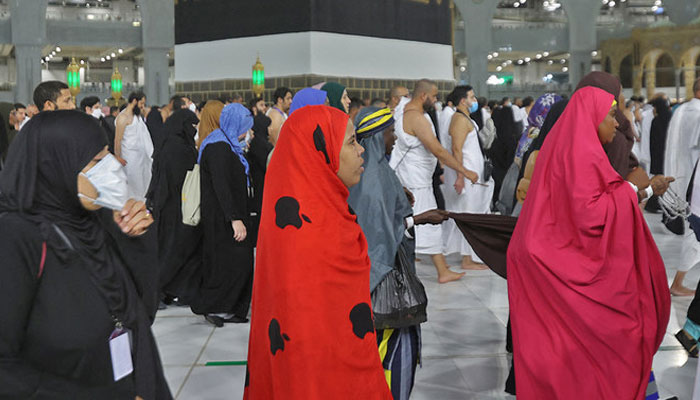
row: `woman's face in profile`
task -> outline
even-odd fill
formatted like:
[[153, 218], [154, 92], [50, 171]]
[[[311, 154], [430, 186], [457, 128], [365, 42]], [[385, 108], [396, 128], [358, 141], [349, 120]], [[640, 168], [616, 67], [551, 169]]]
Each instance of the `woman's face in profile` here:
[[618, 105], [614, 104], [606, 115], [604, 120], [600, 124], [598, 127], [598, 135], [600, 142], [604, 145], [611, 142], [614, 139], [616, 130], [619, 125], [615, 118], [616, 113]]
[[[78, 193], [93, 199], [98, 198], [98, 193], [96, 189], [84, 175], [109, 153], [108, 147], [106, 145], [103, 150], [100, 152], [83, 168], [82, 173], [77, 176], [77, 181]], [[81, 196], [79, 200], [84, 209], [91, 211], [100, 210], [101, 206], [94, 204], [93, 201]]]
[[343, 145], [340, 152], [339, 163], [338, 176], [345, 185], [349, 188], [360, 182], [361, 175], [364, 170], [363, 166], [364, 162], [362, 155], [365, 149], [357, 142], [353, 123], [348, 121], [345, 135]]

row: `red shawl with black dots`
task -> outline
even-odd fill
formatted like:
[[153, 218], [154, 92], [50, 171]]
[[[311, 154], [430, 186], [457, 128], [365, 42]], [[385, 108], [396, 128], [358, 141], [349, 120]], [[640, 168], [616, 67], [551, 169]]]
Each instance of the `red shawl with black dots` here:
[[369, 278], [370, 264], [366, 240], [347, 203], [349, 192], [337, 175], [340, 151], [343, 143], [349, 116], [326, 106], [307, 106], [297, 111], [285, 122], [267, 172], [262, 211], [254, 283], [245, 399], [254, 400], [289, 399], [392, 399], [379, 358], [370, 305]]

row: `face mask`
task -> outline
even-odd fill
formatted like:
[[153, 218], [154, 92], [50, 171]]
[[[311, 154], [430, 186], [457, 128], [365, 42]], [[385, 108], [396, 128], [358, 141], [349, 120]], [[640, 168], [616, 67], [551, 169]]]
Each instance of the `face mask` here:
[[478, 109], [478, 104], [479, 103], [475, 102], [473, 103], [472, 103], [469, 109], [469, 112], [472, 113], [476, 112]]
[[94, 186], [98, 193], [97, 199], [93, 199], [80, 193], [77, 196], [91, 200], [94, 204], [114, 210], [121, 211], [128, 200], [128, 187], [126, 174], [122, 166], [112, 154], [108, 154], [86, 173], [79, 173], [88, 179], [90, 183]]
[[104, 116], [103, 115], [102, 110], [98, 108], [99, 109], [94, 109], [92, 112], [92, 116], [97, 119], [99, 119]]
[[190, 111], [195, 112], [196, 112], [197, 108], [195, 104], [194, 103], [190, 103], [190, 105], [188, 107]]

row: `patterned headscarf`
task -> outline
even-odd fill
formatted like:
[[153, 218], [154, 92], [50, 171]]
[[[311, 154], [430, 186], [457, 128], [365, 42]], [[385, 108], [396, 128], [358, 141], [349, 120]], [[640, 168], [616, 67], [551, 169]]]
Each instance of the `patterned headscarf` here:
[[534, 139], [536, 139], [552, 106], [563, 98], [553, 93], [547, 93], [537, 99], [528, 116], [528, 120], [529, 126], [525, 128], [519, 141], [515, 157], [515, 162], [520, 164], [523, 156], [526, 153]]
[[541, 129], [545, 119], [551, 108], [553, 104], [554, 104], [562, 99], [559, 95], [552, 93], [548, 93], [540, 97], [539, 97], [533, 106], [528, 116], [528, 122], [530, 127], [534, 127], [538, 129]]

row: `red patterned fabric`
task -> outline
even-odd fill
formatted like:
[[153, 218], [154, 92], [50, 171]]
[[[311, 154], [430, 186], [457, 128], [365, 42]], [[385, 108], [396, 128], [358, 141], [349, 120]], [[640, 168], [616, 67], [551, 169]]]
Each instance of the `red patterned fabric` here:
[[293, 399], [392, 399], [378, 354], [370, 304], [369, 280], [370, 262], [365, 238], [347, 202], [349, 192], [337, 175], [340, 153], [348, 122], [347, 114], [326, 106], [309, 106], [296, 110], [284, 124], [267, 172], [263, 201], [254, 284], [245, 399], [254, 400]]
[[664, 336], [670, 314], [670, 296], [663, 262], [638, 205], [634, 191], [611, 166], [597, 135], [597, 128], [613, 104], [613, 96], [598, 88], [586, 87], [576, 92], [546, 140], [538, 158], [529, 192], [509, 246], [508, 257], [508, 285], [512, 324], [518, 399], [644, 399], [653, 358]]

